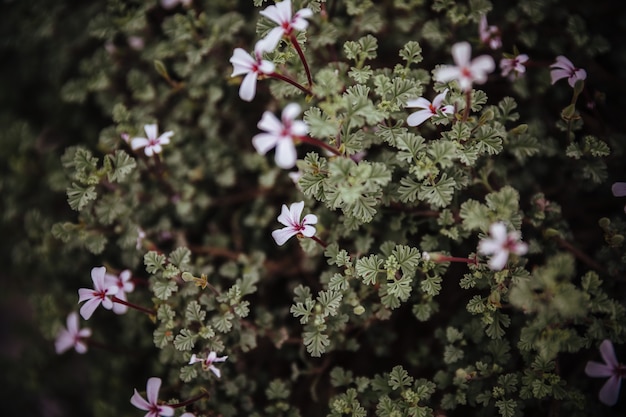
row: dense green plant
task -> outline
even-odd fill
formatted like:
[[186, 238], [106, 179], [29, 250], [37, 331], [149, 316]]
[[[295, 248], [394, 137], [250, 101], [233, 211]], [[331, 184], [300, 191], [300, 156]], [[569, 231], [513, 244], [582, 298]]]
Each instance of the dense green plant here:
[[[577, 5], [559, 0], [501, 2], [484, 0], [292, 1], [299, 20], [277, 32], [275, 3], [219, 0], [168, 2], [108, 0], [91, 6], [67, 1], [44, 11], [27, 2], [5, 3], [8, 36], [2, 45], [11, 57], [40, 53], [42, 68], [19, 63], [2, 78], [15, 84], [6, 90], [36, 93], [31, 107], [16, 93], [7, 93], [2, 102], [2, 216], [4, 261], [11, 265], [5, 311], [31, 306], [20, 321], [38, 328], [16, 337], [5, 359], [9, 411], [38, 415], [139, 416], [148, 378], [161, 378], [159, 399], [178, 416], [187, 411], [197, 416], [233, 415], [424, 416], [620, 415], [618, 409], [597, 396], [605, 381], [589, 377], [589, 362], [606, 361], [595, 374], [624, 370], [611, 362], [626, 355], [624, 215], [621, 186], [625, 148], [621, 112], [626, 51], [604, 23], [610, 0]], [[83, 332], [76, 352], [74, 335], [62, 331], [71, 313]], [[518, 69], [502, 76], [500, 59], [519, 60]], [[92, 298], [90, 273], [97, 290], [116, 283], [106, 296]], [[461, 60], [463, 47], [472, 51], [471, 75]], [[571, 70], [571, 77], [557, 81], [555, 63]], [[37, 342], [38, 353], [20, 344]], [[51, 34], [63, 46], [52, 50]], [[246, 60], [262, 64], [246, 70]]]

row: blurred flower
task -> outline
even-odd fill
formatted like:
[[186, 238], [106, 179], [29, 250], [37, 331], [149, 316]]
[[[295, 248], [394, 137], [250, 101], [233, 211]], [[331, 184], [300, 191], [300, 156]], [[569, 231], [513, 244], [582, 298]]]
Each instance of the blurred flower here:
[[146, 235], [145, 231], [142, 228], [138, 227], [137, 228], [137, 232], [136, 249], [139, 250], [140, 250], [143, 244], [143, 240], [145, 239]]
[[[612, 186], [611, 188], [613, 196], [618, 197], [622, 197], [626, 196], [626, 182], [615, 182]], [[625, 205], [624, 210], [626, 213], [626, 207]]]
[[473, 82], [480, 84], [486, 82], [488, 73], [492, 72], [495, 68], [495, 63], [492, 57], [487, 55], [480, 56], [470, 61], [471, 57], [471, 45], [467, 42], [460, 42], [453, 45], [451, 52], [456, 66], [443, 66], [434, 71], [434, 80], [441, 82], [447, 82], [453, 80], [458, 80], [460, 87], [463, 91], [470, 91]]
[[520, 54], [510, 58], [502, 58], [500, 62], [501, 74], [504, 77], [508, 76], [512, 71], [517, 77], [517, 75], [525, 73], [526, 68], [524, 64], [528, 61], [529, 58], [527, 54]]
[[569, 85], [573, 88], [577, 80], [585, 80], [587, 76], [585, 69], [576, 68], [570, 60], [564, 56], [561, 55], [556, 58], [556, 62], [550, 66], [551, 70], [551, 83], [554, 84], [559, 80], [563, 78], [567, 78]]
[[616, 404], [618, 400], [621, 383], [622, 378], [626, 377], [626, 366], [620, 365], [617, 360], [611, 340], [605, 340], [600, 344], [599, 351], [605, 363], [600, 363], [593, 361], [588, 361], [585, 368], [585, 372], [589, 377], [600, 378], [609, 378], [602, 387], [599, 393], [599, 398], [602, 403], [611, 406]]
[[221, 372], [218, 368], [213, 365], [213, 363], [218, 362], [223, 362], [229, 357], [227, 356], [218, 357], [215, 351], [211, 351], [206, 358], [198, 357], [194, 353], [190, 359], [189, 364], [193, 364], [198, 362], [202, 362], [202, 368], [205, 370], [209, 370], [215, 374], [219, 379], [221, 376]]
[[490, 48], [495, 50], [501, 47], [502, 45], [500, 34], [500, 31], [497, 26], [488, 26], [486, 15], [482, 15], [479, 24], [479, 35], [482, 42], [489, 45]]
[[185, 7], [189, 7], [192, 3], [192, 0], [161, 0], [160, 2], [161, 6], [165, 9], [171, 9], [175, 7], [179, 4], [181, 4], [185, 6]]
[[297, 156], [294, 143], [294, 139], [306, 135], [308, 128], [305, 122], [295, 120], [301, 111], [300, 105], [294, 103], [290, 103], [283, 109], [280, 120], [271, 112], [265, 111], [261, 119], [258, 124], [258, 128], [267, 132], [255, 135], [252, 139], [252, 143], [257, 152], [264, 155], [272, 148], [276, 147], [275, 158], [276, 164], [281, 168], [288, 169], [294, 167], [296, 162]]
[[523, 255], [527, 253], [528, 248], [527, 244], [520, 241], [520, 234], [516, 230], [507, 234], [506, 226], [501, 222], [491, 224], [489, 231], [492, 238], [485, 238], [480, 241], [478, 247], [478, 252], [484, 255], [493, 255], [488, 263], [489, 267], [493, 270], [499, 271], [505, 267], [510, 252], [519, 255]]
[[[127, 301], [126, 294], [132, 292], [134, 289], [134, 284], [132, 281], [132, 276], [130, 270], [123, 270], [118, 276], [110, 274], [105, 274], [105, 285], [110, 286], [117, 286], [118, 290], [116, 297], [123, 301]], [[123, 314], [127, 312], [128, 308], [126, 305], [119, 303], [114, 303], [112, 309], [114, 313], [119, 314]]]
[[63, 353], [73, 347], [78, 353], [82, 354], [87, 351], [87, 344], [82, 340], [91, 336], [91, 329], [87, 328], [83, 329], [79, 329], [79, 320], [77, 312], [73, 312], [68, 315], [66, 322], [68, 328], [62, 328], [57, 334], [55, 342], [55, 349], [57, 354]]
[[105, 279], [106, 267], [94, 267], [91, 271], [91, 275], [94, 286], [94, 289], [90, 289], [82, 288], [78, 290], [79, 298], [79, 302], [87, 301], [80, 309], [80, 313], [84, 320], [88, 320], [92, 315], [96, 308], [101, 304], [106, 309], [110, 310], [113, 306], [113, 301], [107, 296], [115, 295], [118, 291], [118, 285], [107, 285]]
[[141, 50], [145, 47], [145, 42], [143, 38], [138, 36], [130, 36], [127, 40], [128, 44], [132, 49], [137, 50]]
[[269, 51], [273, 50], [284, 35], [289, 36], [295, 30], [302, 31], [308, 27], [308, 21], [305, 19], [313, 15], [312, 9], [306, 8], [301, 9], [292, 15], [292, 7], [291, 0], [286, 0], [267, 7], [258, 13], [278, 24], [278, 27], [273, 28], [264, 39], [267, 43]]
[[157, 124], [148, 124], [143, 127], [147, 137], [136, 137], [131, 139], [131, 146], [133, 150], [144, 148], [145, 155], [150, 157], [154, 154], [162, 153], [162, 145], [170, 144], [170, 139], [174, 132], [172, 131], [168, 131], [157, 137], [158, 131]]
[[428, 119], [435, 115], [440, 111], [446, 114], [452, 114], [454, 107], [450, 105], [441, 106], [443, 101], [447, 95], [448, 89], [445, 89], [442, 93], [438, 94], [434, 99], [432, 103], [423, 97], [407, 101], [406, 107], [411, 108], [420, 108], [423, 109], [414, 112], [408, 116], [407, 120], [408, 126], [418, 126]]
[[156, 377], [150, 377], [147, 382], [147, 389], [146, 391], [147, 401], [140, 395], [136, 389], [135, 389], [130, 401], [132, 405], [142, 410], [149, 411], [144, 417], [153, 417], [164, 416], [168, 417], [174, 415], [174, 410], [171, 406], [157, 404], [158, 398], [158, 392], [162, 382], [160, 378]]
[[230, 61], [233, 66], [233, 72], [230, 77], [246, 74], [240, 86], [239, 95], [242, 100], [250, 102], [255, 97], [256, 91], [256, 83], [259, 75], [267, 75], [274, 72], [275, 67], [272, 62], [262, 59], [262, 52], [269, 51], [268, 44], [263, 39], [256, 43], [254, 50], [254, 55], [250, 54], [242, 48], [236, 48]]
[[278, 245], [283, 245], [291, 236], [300, 235], [307, 237], [315, 236], [316, 230], [312, 225], [318, 222], [317, 216], [310, 214], [306, 215], [302, 220], [300, 220], [304, 205], [304, 201], [292, 203], [289, 208], [283, 203], [281, 213], [276, 220], [287, 227], [273, 231], [272, 236]]

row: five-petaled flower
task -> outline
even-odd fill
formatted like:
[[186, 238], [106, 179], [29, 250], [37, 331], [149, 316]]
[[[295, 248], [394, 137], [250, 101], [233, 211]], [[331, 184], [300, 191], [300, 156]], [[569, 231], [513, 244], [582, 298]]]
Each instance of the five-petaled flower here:
[[102, 267], [92, 267], [91, 274], [92, 280], [94, 285], [94, 289], [82, 288], [78, 290], [79, 298], [79, 302], [87, 301], [80, 309], [80, 313], [84, 320], [88, 320], [92, 315], [96, 308], [101, 304], [106, 309], [112, 309], [113, 305], [113, 301], [108, 297], [117, 294], [119, 287], [116, 285], [107, 284], [105, 279], [106, 269], [103, 265]]
[[63, 353], [73, 347], [78, 353], [82, 354], [87, 351], [87, 345], [83, 340], [91, 336], [91, 331], [89, 328], [79, 329], [79, 320], [77, 312], [73, 312], [68, 315], [66, 323], [68, 328], [62, 328], [58, 333], [55, 342], [55, 349], [57, 354]]
[[488, 263], [490, 268], [497, 271], [502, 270], [506, 264], [508, 259], [509, 253], [513, 253], [517, 255], [523, 255], [527, 253], [528, 249], [528, 245], [520, 240], [520, 232], [514, 231], [507, 233], [505, 224], [501, 222], [496, 222], [491, 225], [489, 229], [491, 238], [485, 238], [480, 241], [478, 247], [478, 252], [484, 255], [492, 255]]
[[621, 383], [622, 378], [626, 378], [626, 365], [620, 365], [616, 357], [613, 345], [610, 340], [604, 340], [600, 345], [599, 350], [604, 363], [592, 361], [588, 361], [585, 368], [585, 372], [588, 376], [596, 378], [609, 378], [602, 387], [599, 393], [599, 398], [602, 403], [611, 406], [616, 404], [618, 400]]
[[[130, 270], [123, 270], [118, 276], [110, 274], [105, 274], [105, 285], [110, 286], [118, 286], [118, 291], [115, 296], [121, 300], [127, 301], [126, 294], [132, 292], [134, 289], [134, 284], [132, 281], [132, 276]], [[123, 314], [127, 312], [128, 308], [126, 305], [119, 303], [114, 303], [112, 310], [117, 314]]]
[[[626, 196], [626, 182], [615, 182], [612, 186], [611, 188], [613, 196], [618, 197], [622, 197]], [[626, 213], [626, 207], [625, 205], [624, 210]]]
[[292, 203], [288, 209], [284, 203], [282, 206], [281, 213], [276, 220], [287, 227], [273, 231], [272, 236], [278, 245], [283, 245], [291, 236], [300, 235], [307, 237], [313, 237], [317, 231], [312, 225], [317, 223], [318, 220], [316, 215], [308, 214], [301, 220], [300, 220], [304, 205], [304, 201]]
[[205, 370], [209, 370], [215, 374], [219, 379], [221, 376], [221, 371], [217, 368], [212, 364], [218, 362], [223, 362], [229, 357], [227, 356], [217, 357], [216, 352], [212, 351], [204, 358], [199, 357], [195, 354], [192, 355], [188, 364], [192, 364], [200, 362], [202, 363], [202, 368]]
[[277, 165], [282, 168], [287, 169], [294, 167], [296, 163], [297, 157], [294, 140], [307, 134], [308, 128], [305, 122], [296, 120], [295, 117], [299, 115], [301, 111], [300, 105], [294, 103], [290, 103], [283, 109], [280, 120], [271, 112], [265, 111], [257, 126], [266, 132], [255, 135], [252, 140], [252, 143], [257, 152], [264, 155], [271, 149], [275, 147], [275, 160]]
[[250, 102], [255, 97], [257, 80], [260, 75], [268, 75], [274, 72], [275, 66], [272, 62], [262, 59], [263, 52], [270, 50], [268, 44], [265, 40], [261, 40], [256, 43], [253, 55], [241, 48], [236, 48], [234, 51], [230, 61], [233, 66], [233, 72], [230, 77], [246, 74], [240, 86], [239, 95], [242, 100]]
[[521, 74], [525, 73], [526, 69], [525, 65], [529, 58], [527, 54], [520, 54], [510, 58], [502, 58], [500, 62], [501, 74], [504, 77], [508, 76], [511, 72], [517, 76]]
[[408, 126], [418, 126], [428, 119], [437, 114], [438, 111], [447, 114], [453, 113], [454, 107], [450, 105], [441, 106], [443, 101], [447, 95], [448, 89], [445, 89], [442, 93], [438, 94], [433, 100], [432, 103], [423, 97], [407, 101], [406, 107], [411, 108], [418, 108], [423, 109], [412, 113], [408, 116], [407, 120]]
[[576, 68], [570, 60], [564, 56], [561, 55], [556, 58], [556, 62], [550, 65], [551, 71], [551, 83], [554, 84], [559, 80], [563, 78], [567, 78], [569, 85], [573, 88], [578, 80], [585, 80], [587, 76], [586, 71], [580, 68]]
[[305, 19], [313, 15], [312, 9], [306, 8], [301, 9], [292, 15], [292, 7], [291, 0], [285, 0], [270, 6], [258, 13], [275, 22], [279, 26], [274, 28], [268, 33], [264, 39], [267, 43], [268, 47], [268, 51], [274, 49], [283, 36], [290, 36], [294, 30], [302, 31], [308, 27], [308, 21]]
[[460, 42], [453, 45], [451, 49], [452, 55], [456, 66], [443, 66], [435, 70], [434, 79], [440, 82], [447, 82], [453, 80], [458, 80], [460, 87], [463, 91], [470, 91], [473, 82], [481, 84], [487, 81], [487, 75], [495, 69], [495, 63], [492, 57], [487, 55], [483, 55], [471, 60], [471, 45], [467, 42]]
[[135, 389], [130, 401], [132, 405], [142, 410], [149, 411], [145, 415], [145, 417], [155, 417], [164, 416], [168, 417], [174, 415], [174, 408], [166, 405], [160, 405], [157, 403], [158, 399], [158, 393], [162, 382], [160, 378], [156, 377], [150, 377], [147, 382], [147, 389], [146, 391], [147, 401], [140, 395], [136, 389]]
[[174, 135], [174, 131], [168, 131], [157, 137], [158, 131], [157, 124], [148, 124], [143, 127], [147, 137], [136, 137], [132, 138], [130, 143], [133, 150], [144, 148], [145, 155], [149, 157], [162, 152], [162, 146], [170, 143], [170, 138]]
[[500, 31], [497, 26], [489, 26], [487, 20], [486, 15], [482, 15], [479, 24], [479, 35], [482, 42], [489, 45], [490, 48], [495, 50], [501, 47], [502, 45], [500, 34]]

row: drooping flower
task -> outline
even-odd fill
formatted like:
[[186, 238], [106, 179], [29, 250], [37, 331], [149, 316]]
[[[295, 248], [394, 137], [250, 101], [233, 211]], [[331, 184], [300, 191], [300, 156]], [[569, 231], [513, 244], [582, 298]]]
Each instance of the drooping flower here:
[[57, 334], [55, 342], [55, 349], [57, 354], [63, 353], [73, 347], [78, 353], [82, 354], [87, 351], [87, 345], [83, 340], [91, 336], [91, 329], [87, 328], [81, 329], [79, 327], [79, 320], [77, 312], [73, 312], [68, 315], [66, 322], [68, 328], [62, 328]]
[[491, 225], [489, 229], [491, 238], [485, 238], [480, 241], [478, 247], [478, 252], [484, 255], [492, 255], [488, 263], [490, 268], [497, 271], [502, 270], [506, 264], [510, 253], [518, 255], [523, 255], [527, 253], [528, 249], [528, 245], [520, 240], [520, 232], [514, 231], [507, 233], [506, 226], [501, 222], [496, 222]]
[[[618, 197], [622, 197], [626, 196], [626, 182], [615, 182], [612, 186], [611, 188], [613, 196]], [[626, 207], [625, 205], [624, 210], [626, 213]]]
[[105, 281], [106, 268], [103, 266], [92, 268], [91, 273], [92, 280], [94, 285], [94, 289], [82, 288], [78, 290], [79, 298], [79, 302], [87, 301], [80, 309], [80, 313], [84, 320], [88, 320], [92, 315], [96, 308], [101, 304], [106, 309], [112, 309], [113, 305], [113, 301], [108, 297], [117, 294], [119, 289], [117, 285], [108, 285]]
[[[115, 296], [121, 300], [127, 301], [126, 294], [131, 292], [134, 290], [135, 286], [132, 280], [132, 276], [130, 270], [123, 270], [119, 275], [105, 274], [105, 284], [108, 286], [118, 286], [118, 291]], [[128, 308], [126, 305], [119, 303], [114, 303], [112, 309], [114, 313], [119, 314], [123, 314], [127, 312]]]
[[168, 417], [174, 415], [174, 408], [166, 405], [158, 405], [158, 393], [162, 382], [160, 378], [156, 377], [150, 377], [147, 382], [147, 389], [146, 391], [147, 401], [140, 395], [136, 389], [135, 389], [130, 401], [132, 405], [142, 410], [149, 411], [145, 415], [145, 417], [155, 417], [164, 416]]
[[500, 62], [501, 74], [504, 77], [508, 76], [511, 72], [517, 76], [521, 74], [525, 73], [526, 68], [524, 64], [528, 61], [529, 58], [527, 54], [520, 54], [510, 58], [502, 58]]
[[173, 131], [168, 131], [157, 137], [158, 131], [157, 124], [148, 124], [143, 127], [147, 137], [134, 137], [131, 141], [131, 148], [134, 150], [144, 148], [145, 155], [149, 157], [162, 152], [162, 146], [170, 143], [170, 139], [174, 133]]
[[217, 357], [216, 352], [212, 351], [204, 358], [199, 357], [194, 353], [190, 359], [189, 364], [192, 364], [200, 362], [202, 363], [202, 368], [205, 370], [209, 370], [215, 374], [219, 379], [221, 376], [221, 371], [217, 368], [212, 364], [218, 362], [223, 362], [229, 357], [227, 356]]
[[269, 51], [273, 50], [283, 36], [290, 36], [294, 30], [302, 31], [308, 27], [308, 22], [306, 19], [313, 15], [312, 9], [306, 8], [301, 9], [292, 15], [292, 7], [291, 0], [284, 0], [268, 7], [258, 13], [275, 22], [279, 26], [274, 28], [268, 33], [264, 39], [267, 43]]
[[297, 156], [294, 140], [307, 134], [308, 128], [305, 122], [294, 119], [300, 114], [301, 110], [299, 105], [295, 103], [290, 103], [283, 109], [280, 120], [271, 112], [265, 111], [257, 126], [266, 132], [255, 135], [252, 139], [252, 143], [258, 153], [265, 155], [271, 148], [276, 148], [275, 155], [275, 160], [277, 165], [282, 168], [287, 169], [294, 167], [296, 162]]
[[470, 91], [473, 82], [480, 84], [486, 82], [488, 74], [492, 72], [495, 68], [495, 63], [492, 57], [487, 55], [482, 55], [471, 60], [471, 45], [467, 42], [460, 42], [453, 45], [451, 49], [452, 55], [456, 66], [444, 66], [436, 70], [434, 74], [434, 80], [441, 82], [447, 82], [453, 80], [458, 80], [460, 86], [463, 91]]
[[241, 48], [236, 48], [234, 51], [230, 61], [233, 66], [233, 72], [230, 77], [246, 74], [240, 86], [239, 95], [242, 100], [250, 102], [255, 97], [257, 80], [260, 75], [268, 75], [274, 72], [275, 66], [272, 62], [262, 59], [262, 52], [269, 51], [268, 44], [265, 40], [261, 40], [256, 43], [253, 55]]
[[559, 80], [563, 78], [567, 78], [569, 85], [573, 88], [578, 80], [586, 80], [587, 74], [585, 70], [580, 68], [576, 68], [570, 60], [564, 56], [561, 55], [556, 58], [556, 62], [550, 65], [551, 71], [551, 83], [554, 84]]
[[502, 45], [499, 27], [493, 25], [489, 26], [487, 20], [486, 15], [482, 15], [479, 24], [479, 35], [482, 42], [489, 45], [490, 48], [494, 50], [500, 48]]
[[447, 95], [448, 89], [445, 89], [442, 93], [438, 94], [434, 99], [432, 103], [426, 99], [422, 97], [412, 100], [407, 101], [406, 107], [411, 108], [418, 108], [423, 109], [412, 113], [408, 116], [407, 120], [408, 126], [418, 126], [428, 119], [437, 114], [438, 110], [446, 114], [451, 114], [455, 108], [451, 105], [442, 106], [443, 101]]
[[604, 340], [600, 345], [599, 350], [604, 363], [592, 361], [588, 361], [585, 368], [585, 372], [589, 377], [600, 378], [609, 378], [602, 387], [599, 393], [599, 398], [602, 403], [611, 406], [616, 404], [618, 400], [621, 383], [622, 378], [626, 378], [626, 365], [620, 365], [616, 357], [613, 345], [610, 340]]
[[304, 205], [304, 201], [292, 203], [288, 209], [284, 203], [282, 206], [281, 213], [276, 220], [287, 227], [273, 231], [272, 236], [278, 245], [283, 245], [291, 236], [300, 235], [307, 237], [315, 236], [316, 230], [312, 225], [317, 223], [318, 220], [316, 215], [308, 214], [301, 220], [300, 220]]

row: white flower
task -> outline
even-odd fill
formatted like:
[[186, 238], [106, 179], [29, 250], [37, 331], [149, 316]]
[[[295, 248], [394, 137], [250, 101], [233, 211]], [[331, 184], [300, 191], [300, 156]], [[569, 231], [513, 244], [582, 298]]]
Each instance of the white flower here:
[[130, 401], [132, 405], [133, 405], [141, 410], [148, 411], [145, 417], [153, 417], [164, 416], [168, 417], [174, 415], [174, 408], [166, 405], [158, 405], [158, 393], [162, 382], [160, 378], [156, 377], [152, 377], [148, 379], [146, 393], [147, 400], [140, 395], [136, 389], [135, 389]]
[[525, 73], [526, 68], [524, 64], [528, 61], [529, 58], [527, 54], [520, 54], [511, 58], [502, 58], [500, 62], [501, 74], [504, 77], [508, 76], [512, 71], [517, 77], [517, 75]]
[[297, 155], [294, 143], [294, 139], [306, 135], [308, 128], [305, 122], [295, 120], [295, 117], [299, 115], [301, 111], [300, 105], [294, 103], [290, 103], [283, 109], [280, 120], [272, 113], [268, 111], [264, 112], [262, 117], [258, 124], [258, 128], [267, 132], [255, 135], [252, 139], [252, 143], [257, 152], [264, 155], [272, 148], [276, 147], [275, 158], [276, 164], [281, 168], [288, 169], [295, 166]]
[[447, 82], [453, 80], [458, 80], [460, 86], [463, 91], [470, 91], [473, 82], [481, 84], [487, 81], [487, 75], [495, 69], [495, 63], [492, 57], [487, 55], [480, 56], [470, 61], [471, 57], [471, 45], [467, 42], [461, 42], [452, 45], [452, 55], [456, 66], [444, 66], [436, 70], [434, 74], [434, 80], [441, 82]]
[[578, 80], [585, 80], [587, 76], [586, 71], [580, 68], [576, 68], [570, 60], [564, 56], [561, 55], [556, 58], [556, 62], [550, 65], [551, 71], [551, 83], [554, 84], [559, 80], [563, 78], [567, 78], [569, 85], [573, 88]]
[[[105, 274], [105, 284], [111, 286], [117, 286], [118, 290], [116, 297], [123, 301], [127, 301], [126, 294], [132, 292], [134, 289], [134, 284], [132, 280], [131, 270], [123, 270], [118, 276], [110, 274]], [[112, 308], [113, 312], [120, 315], [126, 313], [128, 309], [126, 305], [119, 303], [114, 303]]]
[[488, 263], [489, 267], [493, 270], [499, 271], [503, 269], [508, 259], [509, 253], [513, 253], [517, 255], [523, 255], [527, 253], [528, 249], [528, 245], [520, 240], [520, 233], [516, 231], [511, 232], [507, 234], [506, 226], [501, 222], [491, 224], [489, 231], [492, 238], [485, 238], [480, 241], [478, 247], [478, 252], [484, 255], [492, 255]]
[[479, 35], [482, 42], [489, 45], [490, 48], [495, 50], [501, 47], [502, 45], [500, 34], [500, 31], [497, 26], [488, 26], [486, 15], [482, 15], [479, 24]]
[[304, 205], [304, 201], [292, 203], [288, 209], [284, 203], [282, 206], [281, 213], [276, 220], [287, 227], [273, 231], [272, 236], [278, 245], [283, 245], [290, 237], [297, 235], [302, 235], [306, 237], [313, 237], [317, 231], [312, 225], [318, 222], [317, 216], [310, 214], [306, 215], [302, 220], [300, 220]]
[[168, 131], [157, 137], [158, 131], [157, 124], [150, 124], [143, 126], [147, 137], [136, 137], [131, 140], [131, 148], [134, 150], [144, 148], [145, 155], [149, 157], [162, 152], [162, 145], [170, 144], [170, 139], [174, 133], [173, 131]]
[[79, 327], [79, 320], [77, 312], [73, 312], [68, 315], [66, 322], [68, 328], [62, 328], [58, 333], [55, 342], [55, 349], [57, 354], [60, 354], [68, 350], [73, 347], [78, 353], [82, 354], [87, 351], [87, 344], [82, 340], [91, 336], [91, 331], [89, 328], [81, 329]]
[[250, 102], [255, 97], [257, 80], [259, 75], [268, 75], [274, 72], [275, 67], [272, 62], [262, 59], [263, 52], [268, 51], [267, 43], [262, 39], [256, 43], [253, 56], [241, 48], [236, 48], [230, 61], [233, 66], [233, 72], [230, 77], [246, 74], [240, 86], [239, 95], [242, 100]]
[[189, 364], [193, 364], [198, 362], [202, 362], [202, 368], [205, 370], [209, 370], [215, 374], [219, 379], [221, 376], [221, 372], [218, 368], [213, 365], [213, 363], [218, 362], [223, 362], [229, 357], [227, 356], [217, 357], [216, 352], [212, 351], [204, 358], [198, 357], [194, 353], [190, 359]]
[[308, 27], [308, 21], [305, 19], [313, 15], [312, 9], [304, 8], [292, 15], [292, 9], [291, 0], [286, 0], [270, 6], [258, 13], [278, 24], [278, 27], [273, 28], [264, 39], [267, 43], [269, 51], [273, 50], [284, 35], [289, 36], [295, 30], [302, 31]]
[[108, 297], [117, 294], [118, 290], [118, 285], [107, 285], [105, 279], [106, 267], [93, 267], [91, 273], [92, 281], [94, 285], [94, 289], [81, 288], [78, 290], [79, 298], [79, 302], [87, 301], [80, 309], [80, 313], [84, 320], [88, 320], [96, 309], [101, 303], [104, 308], [109, 310], [112, 309], [114, 302]]
[[175, 7], [179, 4], [181, 4], [185, 6], [185, 7], [189, 7], [192, 3], [192, 0], [161, 0], [161, 6], [165, 9], [171, 9]]
[[428, 119], [437, 114], [439, 110], [446, 114], [451, 114], [454, 109], [452, 105], [441, 106], [443, 101], [447, 95], [448, 89], [445, 89], [442, 93], [438, 94], [434, 99], [432, 103], [426, 99], [422, 97], [413, 100], [409, 100], [405, 106], [409, 108], [418, 108], [423, 109], [412, 113], [408, 116], [407, 120], [408, 126], [418, 126]]

